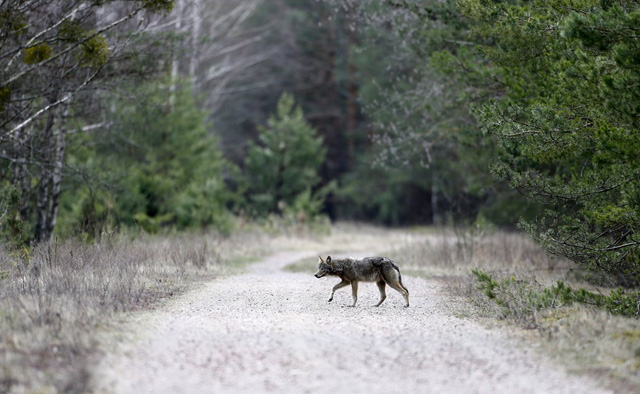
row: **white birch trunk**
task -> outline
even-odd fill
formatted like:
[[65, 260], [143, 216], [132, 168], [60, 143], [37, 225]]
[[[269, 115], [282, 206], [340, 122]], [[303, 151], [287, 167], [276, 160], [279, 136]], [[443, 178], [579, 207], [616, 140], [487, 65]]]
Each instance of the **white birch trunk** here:
[[191, 47], [189, 67], [189, 75], [195, 92], [198, 92], [198, 82], [196, 73], [197, 71], [199, 60], [199, 55], [200, 35], [202, 20], [202, 15], [201, 17], [202, 9], [201, 0], [193, 0], [191, 7]]
[[68, 105], [67, 104], [50, 112], [44, 135], [46, 141], [42, 167], [40, 183], [37, 199], [37, 214], [34, 238], [37, 243], [47, 243], [51, 242], [57, 219], [62, 179], [62, 172], [64, 164], [64, 156], [66, 148], [66, 118], [68, 114]]
[[[48, 215], [49, 209], [48, 204], [50, 200], [51, 188], [51, 180], [52, 170], [51, 163], [53, 147], [48, 143], [45, 142], [42, 146], [41, 171], [40, 181], [38, 191], [36, 205], [36, 222], [34, 232], [34, 240], [39, 243], [46, 242], [46, 236], [48, 225]], [[53, 142], [53, 130], [55, 126], [55, 121], [57, 110], [48, 111], [47, 120], [43, 134], [43, 140], [49, 142]]]
[[66, 123], [66, 119], [68, 116], [68, 109], [69, 105], [65, 104], [61, 109], [57, 124], [54, 130], [54, 139], [55, 143], [53, 159], [53, 165], [51, 177], [51, 185], [48, 208], [48, 214], [47, 227], [44, 241], [48, 243], [51, 242], [57, 221], [57, 217], [59, 205], [59, 198], [61, 191], [62, 176], [66, 147], [66, 136], [67, 132]]
[[[180, 61], [179, 50], [180, 44], [176, 42], [174, 45], [172, 56], [171, 71], [170, 92], [169, 103], [172, 108], [175, 103], [175, 96], [178, 74], [179, 76], [179, 59]], [[184, 0], [176, 0], [174, 8], [175, 10], [175, 31], [178, 36], [182, 33], [182, 29], [184, 5]]]

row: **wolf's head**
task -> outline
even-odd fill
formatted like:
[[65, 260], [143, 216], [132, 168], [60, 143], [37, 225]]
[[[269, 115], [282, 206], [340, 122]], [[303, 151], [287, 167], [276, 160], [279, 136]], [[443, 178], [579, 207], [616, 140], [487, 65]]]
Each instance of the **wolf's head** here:
[[315, 273], [315, 277], [320, 278], [324, 276], [333, 272], [334, 266], [330, 256], [327, 256], [326, 260], [324, 260], [319, 256], [318, 270], [316, 274]]

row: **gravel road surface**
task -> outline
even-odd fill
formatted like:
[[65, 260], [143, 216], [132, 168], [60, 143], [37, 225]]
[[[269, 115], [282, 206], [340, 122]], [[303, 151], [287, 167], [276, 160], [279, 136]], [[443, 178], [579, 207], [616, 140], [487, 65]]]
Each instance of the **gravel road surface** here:
[[437, 282], [403, 276], [403, 281], [410, 292], [411, 307], [404, 309], [401, 294], [387, 288], [387, 300], [378, 308], [373, 307], [379, 297], [376, 284], [360, 284], [357, 308], [346, 307], [351, 303], [350, 288], [338, 290], [332, 303], [327, 302], [331, 287], [340, 280], [336, 278], [316, 279], [313, 275], [286, 273], [281, 270], [285, 265], [315, 254], [310, 252], [289, 252], [276, 255], [251, 266], [248, 273], [216, 280], [171, 301], [161, 310], [139, 315], [126, 325], [127, 335], [118, 339], [119, 345], [110, 346], [102, 362], [97, 365], [93, 383], [96, 392], [121, 393], [417, 393], [606, 393], [588, 378], [571, 375], [531, 349], [515, 346], [504, 329], [488, 329], [473, 320], [453, 317], [449, 302]]

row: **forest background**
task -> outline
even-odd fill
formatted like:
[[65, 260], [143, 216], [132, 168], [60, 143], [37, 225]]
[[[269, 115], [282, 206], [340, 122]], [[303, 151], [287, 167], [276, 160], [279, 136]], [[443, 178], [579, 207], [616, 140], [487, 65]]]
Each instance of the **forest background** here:
[[640, 153], [639, 125], [640, 117], [640, 6], [637, 1], [575, 0], [529, 1], [448, 0], [434, 1], [245, 0], [218, 2], [175, 0], [99, 1], [6, 0], [0, 6], [0, 140], [1, 230], [6, 249], [26, 250], [27, 246], [76, 236], [88, 242], [115, 231], [165, 232], [213, 228], [225, 233], [248, 221], [284, 220], [310, 224], [333, 220], [357, 220], [387, 225], [444, 224], [525, 228], [549, 252], [566, 257], [592, 272], [594, 280], [612, 285], [637, 286], [640, 280]]

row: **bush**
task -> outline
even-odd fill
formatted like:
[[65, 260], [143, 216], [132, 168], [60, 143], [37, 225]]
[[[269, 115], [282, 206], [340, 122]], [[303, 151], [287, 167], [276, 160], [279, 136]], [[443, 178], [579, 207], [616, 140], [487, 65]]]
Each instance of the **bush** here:
[[590, 305], [606, 310], [612, 314], [638, 318], [640, 314], [640, 292], [626, 292], [621, 288], [614, 289], [607, 295], [592, 292], [583, 288], [575, 289], [561, 281], [550, 287], [545, 287], [522, 280], [517, 279], [513, 276], [505, 278], [500, 281], [495, 280], [492, 276], [478, 269], [472, 269], [472, 273], [475, 277], [479, 288], [488, 298], [500, 306], [505, 315], [513, 317], [522, 322], [531, 322], [539, 311], [578, 303]]

